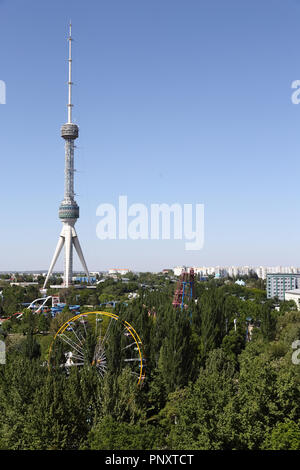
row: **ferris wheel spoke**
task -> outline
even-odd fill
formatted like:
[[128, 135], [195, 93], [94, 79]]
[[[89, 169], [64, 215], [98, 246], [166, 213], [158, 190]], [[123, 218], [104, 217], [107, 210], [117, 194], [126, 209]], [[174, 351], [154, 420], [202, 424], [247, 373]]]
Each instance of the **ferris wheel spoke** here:
[[[76, 325], [76, 329], [78, 334], [81, 338], [84, 343], [86, 339], [85, 337], [84, 337], [80, 328], [80, 325]], [[74, 332], [75, 334], [75, 329]]]
[[[80, 343], [82, 345], [83, 343], [82, 342], [76, 333], [75, 329], [71, 326], [72, 331], [77, 339]], [[84, 339], [79, 330], [79, 334], [81, 335], [83, 342], [84, 340]]]
[[132, 371], [131, 370], [131, 375], [133, 375], [137, 377], [141, 376], [140, 375], [139, 373]]
[[139, 362], [141, 361], [140, 358], [132, 358], [128, 359], [123, 359], [124, 362]]
[[134, 342], [128, 345], [121, 349], [124, 350], [125, 350], [135, 345], [136, 347], [136, 343]]
[[101, 335], [102, 329], [102, 325], [100, 323], [100, 342], [101, 340]]
[[[100, 325], [100, 331], [99, 338], [97, 342], [97, 344], [95, 350], [95, 354], [102, 348], [103, 350], [102, 346], [101, 335], [101, 323]], [[97, 318], [96, 320], [96, 340], [97, 338]]]
[[104, 373], [107, 372], [105, 370], [98, 367], [97, 369], [102, 379], [104, 377]]
[[104, 352], [104, 346], [101, 340], [101, 337], [100, 337], [96, 345], [95, 350], [95, 355], [99, 355], [97, 354]]
[[67, 368], [77, 366], [83, 366], [84, 364], [84, 362], [80, 362], [76, 363], [74, 362], [71, 364], [64, 364], [63, 366]]
[[99, 359], [103, 358], [107, 358], [106, 357], [104, 349], [100, 350], [99, 350], [95, 352], [95, 356], [96, 354]]
[[113, 318], [111, 318], [107, 329], [102, 342], [103, 346], [105, 343], [105, 341], [107, 341], [109, 337], [109, 332], [111, 324], [112, 324]]
[[[87, 336], [86, 321], [82, 318], [83, 319], [79, 320], [79, 322], [82, 326], [83, 324], [85, 335], [86, 336]], [[77, 331], [79, 331], [81, 336], [83, 337], [80, 331], [80, 329]], [[87, 316], [85, 315], [81, 315], [85, 317]]]
[[101, 363], [96, 365], [97, 368], [102, 370], [106, 370], [107, 368], [107, 367], [106, 363], [102, 363], [101, 361]]
[[101, 363], [106, 364], [106, 357], [104, 353], [100, 358], [99, 361], [100, 359]]
[[61, 339], [70, 346], [74, 348], [78, 353], [83, 355], [84, 357], [84, 350], [76, 343], [75, 343], [68, 337], [63, 333], [58, 336]]
[[97, 349], [94, 351], [94, 355], [93, 360], [97, 361], [100, 360], [105, 357], [105, 353], [104, 355], [103, 351], [101, 351]]
[[71, 346], [78, 349], [83, 352], [83, 348], [77, 343], [72, 339], [64, 333], [61, 333], [59, 336], [62, 340]]
[[87, 335], [86, 322], [87, 321], [83, 320], [83, 324], [85, 332], [86, 337]]
[[96, 361], [100, 361], [100, 362], [104, 361], [106, 364], [106, 355], [104, 350], [96, 350], [94, 354], [94, 360]]
[[100, 337], [101, 335], [101, 326], [102, 318], [98, 318], [99, 316], [99, 314], [96, 314], [96, 319], [95, 323], [96, 323], [95, 332], [96, 338], [97, 336], [98, 324], [100, 321]]

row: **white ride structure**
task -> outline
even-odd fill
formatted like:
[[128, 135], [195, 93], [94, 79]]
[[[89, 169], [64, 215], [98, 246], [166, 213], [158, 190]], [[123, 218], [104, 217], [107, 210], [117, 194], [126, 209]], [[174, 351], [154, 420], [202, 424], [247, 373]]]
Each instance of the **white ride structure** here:
[[[34, 313], [39, 313], [46, 304], [49, 299], [52, 299], [52, 296], [47, 296], [49, 297], [44, 297], [33, 300], [29, 306], [26, 308], [31, 309], [35, 310], [34, 311]], [[38, 304], [37, 307], [37, 309], [35, 309], [35, 305]], [[38, 302], [41, 302], [39, 305]]]

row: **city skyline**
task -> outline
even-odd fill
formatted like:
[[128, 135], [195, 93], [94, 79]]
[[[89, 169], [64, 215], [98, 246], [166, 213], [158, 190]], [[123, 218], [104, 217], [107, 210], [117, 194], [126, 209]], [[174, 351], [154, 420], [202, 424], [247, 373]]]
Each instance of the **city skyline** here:
[[[300, 266], [287, 266], [277, 265], [270, 266], [256, 265], [209, 265], [203, 266], [189, 265], [191, 266], [183, 265], [167, 267], [159, 271], [140, 271], [135, 269], [114, 267], [103, 270], [99, 269], [100, 270], [89, 271], [90, 275], [98, 274], [102, 273], [126, 275], [127, 272], [140, 273], [150, 272], [157, 273], [165, 273], [172, 270], [177, 277], [184, 271], [189, 271], [192, 267], [196, 274], [207, 275], [217, 274], [221, 277], [231, 276], [235, 277], [249, 275], [253, 273], [257, 274], [259, 278], [266, 279], [267, 274], [300, 274]], [[35, 270], [0, 270], [0, 274], [29, 274], [38, 275], [42, 274], [45, 278], [48, 272], [41, 269]], [[77, 274], [81, 273], [87, 275], [84, 269], [74, 269], [72, 274]], [[53, 275], [63, 274], [64, 270], [55, 269], [51, 270]]]
[[[0, 270], [47, 270], [51, 250], [60, 226], [56, 213], [56, 205], [63, 197], [63, 153], [57, 127], [65, 112], [65, 30], [70, 18], [76, 27], [76, 110], [74, 123], [80, 122], [81, 139], [78, 145], [76, 198], [81, 208], [81, 218], [78, 225], [89, 270], [126, 265], [135, 270], [157, 271], [171, 265], [272, 265], [300, 265], [298, 246], [300, 223], [295, 215], [298, 198], [298, 170], [300, 150], [300, 107], [291, 103], [292, 82], [300, 78], [299, 34], [297, 21], [300, 5], [293, 0], [284, 3], [277, 1], [241, 3], [236, 0], [209, 2], [156, 1], [141, 4], [137, 1], [92, 2], [88, 9], [79, 1], [56, 1], [42, 6], [35, 0], [30, 3], [0, 1], [1, 80], [6, 83], [7, 103], [0, 106], [2, 171], [3, 178], [0, 190], [2, 217]], [[130, 203], [203, 203], [205, 207], [205, 241], [203, 250], [186, 253], [182, 240], [99, 240], [96, 235], [97, 218], [96, 209], [100, 203], [115, 204], [120, 194], [126, 194]], [[16, 120], [21, 123], [16, 139]], [[80, 261], [76, 258], [74, 268], [78, 269]], [[64, 269], [61, 259], [58, 268]]]

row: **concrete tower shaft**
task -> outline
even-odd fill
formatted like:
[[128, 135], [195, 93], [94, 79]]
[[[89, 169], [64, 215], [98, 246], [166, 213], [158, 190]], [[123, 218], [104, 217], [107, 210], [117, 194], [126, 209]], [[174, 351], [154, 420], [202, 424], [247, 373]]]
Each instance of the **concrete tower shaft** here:
[[68, 219], [79, 219], [79, 208], [74, 198], [75, 193], [74, 192], [74, 139], [65, 138], [65, 186], [64, 199], [61, 204], [59, 210], [59, 218], [63, 220]]

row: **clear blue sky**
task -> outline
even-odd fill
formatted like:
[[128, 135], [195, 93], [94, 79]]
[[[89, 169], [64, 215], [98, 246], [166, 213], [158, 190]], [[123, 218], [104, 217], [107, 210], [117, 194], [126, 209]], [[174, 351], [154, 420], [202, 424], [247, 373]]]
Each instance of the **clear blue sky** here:
[[[47, 269], [61, 229], [57, 208], [63, 197], [64, 163], [64, 143], [60, 136], [60, 127], [66, 120], [67, 43], [66, 38], [69, 19], [73, 22], [74, 48], [74, 118], [81, 128], [75, 159], [77, 169], [75, 187], [81, 214], [76, 226], [90, 271], [124, 266], [135, 270], [155, 270], [179, 264], [196, 265], [235, 264], [300, 265], [300, 190], [300, 107], [291, 103], [291, 82], [300, 78], [300, 1], [290, 0], [55, 0], [49, 2], [36, 0], [0, 0], [0, 77], [7, 85], [7, 105], [0, 105], [1, 210], [0, 253], [0, 270]], [[96, 236], [96, 207], [103, 202], [115, 203], [121, 194], [127, 195], [129, 203], [205, 203], [205, 244], [202, 251], [186, 252], [183, 241], [100, 241]]]

